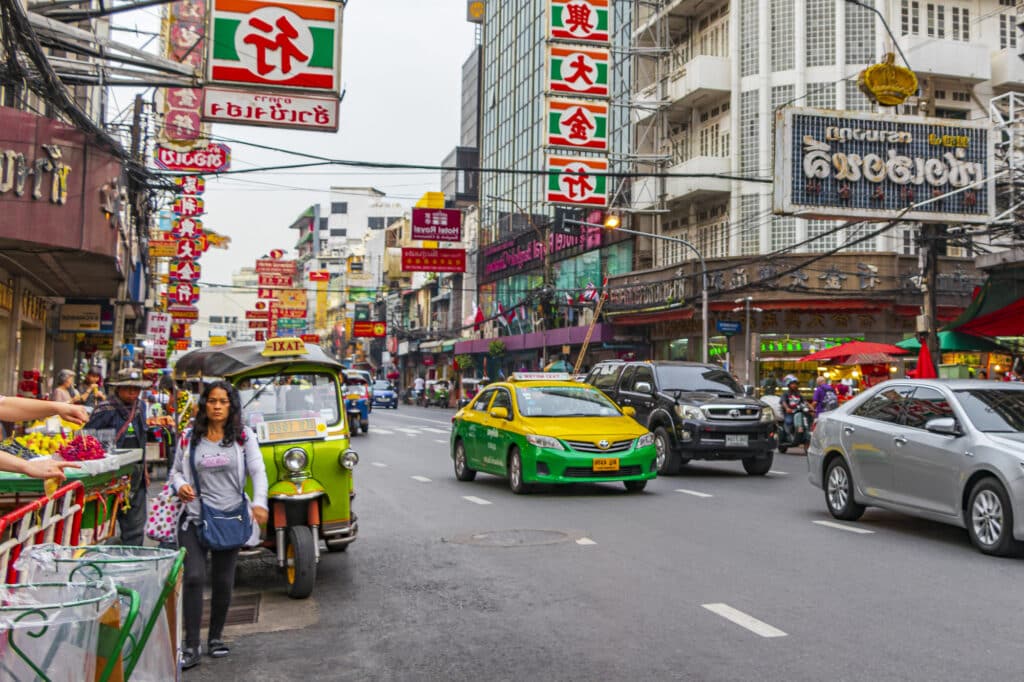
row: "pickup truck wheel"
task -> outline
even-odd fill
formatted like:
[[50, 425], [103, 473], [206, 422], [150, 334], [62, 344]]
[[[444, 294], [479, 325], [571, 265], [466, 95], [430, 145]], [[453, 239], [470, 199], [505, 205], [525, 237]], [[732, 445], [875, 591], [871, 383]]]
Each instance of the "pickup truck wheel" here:
[[768, 452], [766, 457], [755, 457], [744, 459], [743, 464], [745, 471], [750, 475], [765, 476], [770, 469], [773, 463], [773, 453]]
[[681, 463], [679, 455], [673, 452], [670, 436], [664, 427], [659, 426], [654, 429], [654, 438], [656, 450], [656, 461], [657, 471], [659, 475], [670, 475], [678, 473]]

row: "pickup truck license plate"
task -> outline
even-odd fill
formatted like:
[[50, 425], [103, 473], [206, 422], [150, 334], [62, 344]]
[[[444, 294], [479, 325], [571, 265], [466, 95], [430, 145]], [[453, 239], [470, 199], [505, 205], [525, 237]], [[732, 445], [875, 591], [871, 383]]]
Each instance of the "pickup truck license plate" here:
[[726, 434], [725, 439], [725, 443], [726, 447], [748, 447], [748, 434]]
[[619, 464], [619, 458], [594, 458], [593, 463], [593, 471], [618, 471], [620, 467]]

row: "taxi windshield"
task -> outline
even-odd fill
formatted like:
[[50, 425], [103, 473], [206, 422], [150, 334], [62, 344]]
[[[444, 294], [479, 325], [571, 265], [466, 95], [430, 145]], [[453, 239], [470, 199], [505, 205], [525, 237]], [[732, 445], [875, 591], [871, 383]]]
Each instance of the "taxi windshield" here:
[[332, 374], [302, 373], [262, 377], [252, 377], [241, 380], [237, 385], [242, 404], [246, 406], [244, 412], [244, 423], [250, 426], [263, 422], [300, 418], [319, 417], [329, 426], [339, 422], [338, 397], [336, 385]]
[[600, 417], [619, 416], [620, 412], [613, 403], [597, 390], [589, 386], [516, 387], [516, 396], [520, 415], [527, 417]]

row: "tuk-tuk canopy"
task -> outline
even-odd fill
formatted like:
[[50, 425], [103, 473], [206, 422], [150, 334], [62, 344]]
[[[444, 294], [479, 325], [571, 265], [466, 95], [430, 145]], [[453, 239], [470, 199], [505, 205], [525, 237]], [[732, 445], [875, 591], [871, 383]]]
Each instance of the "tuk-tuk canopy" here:
[[189, 352], [182, 356], [175, 365], [174, 374], [175, 379], [180, 380], [199, 377], [229, 377], [256, 368], [295, 363], [312, 363], [330, 367], [337, 370], [342, 370], [343, 366], [333, 358], [327, 355], [320, 346], [312, 344], [303, 344], [304, 352], [300, 351], [290, 355], [277, 355], [269, 356], [265, 354], [266, 344], [259, 342], [238, 342], [229, 344], [204, 348]]

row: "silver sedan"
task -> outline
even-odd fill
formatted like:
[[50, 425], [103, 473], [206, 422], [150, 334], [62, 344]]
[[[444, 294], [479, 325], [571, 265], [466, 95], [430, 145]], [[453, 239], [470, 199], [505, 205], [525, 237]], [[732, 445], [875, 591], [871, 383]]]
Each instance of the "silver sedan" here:
[[889, 380], [869, 390], [835, 410], [821, 415], [814, 427], [808, 455], [809, 481], [824, 490], [827, 507], [835, 518], [852, 522], [862, 515], [866, 506], [876, 506], [966, 528], [973, 544], [985, 554], [1012, 555], [1024, 548], [1024, 453], [1024, 384], [968, 380]]

